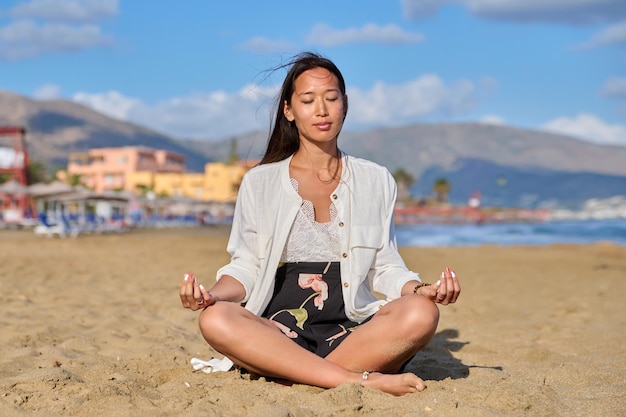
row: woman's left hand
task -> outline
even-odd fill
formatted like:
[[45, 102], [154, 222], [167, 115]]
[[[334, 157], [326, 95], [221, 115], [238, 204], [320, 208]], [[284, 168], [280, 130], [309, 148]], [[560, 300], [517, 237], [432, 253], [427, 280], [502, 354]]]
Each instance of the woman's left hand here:
[[455, 272], [447, 268], [442, 273], [440, 279], [437, 283], [419, 288], [418, 293], [430, 299], [434, 302], [444, 305], [455, 303], [460, 294], [461, 290], [458, 278]]

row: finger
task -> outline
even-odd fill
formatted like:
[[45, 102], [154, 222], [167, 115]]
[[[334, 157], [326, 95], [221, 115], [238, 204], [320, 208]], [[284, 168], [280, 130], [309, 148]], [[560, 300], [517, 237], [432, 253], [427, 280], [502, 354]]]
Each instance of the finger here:
[[204, 300], [208, 301], [211, 296], [209, 293], [201, 283], [199, 286], [200, 292]]
[[454, 281], [453, 274], [456, 274], [447, 266], [444, 271], [445, 280], [446, 286], [446, 293], [442, 304], [446, 305], [455, 301], [452, 301], [456, 298], [455, 287]]
[[199, 287], [200, 287], [201, 293], [203, 297], [204, 302], [203, 306], [209, 305], [213, 305], [216, 301], [216, 299], [210, 292], [209, 293], [201, 283]]
[[201, 299], [201, 296], [195, 294], [199, 294], [197, 287], [197, 278], [192, 274], [186, 274], [186, 280], [184, 277], [183, 289], [181, 289], [182, 295], [185, 301], [183, 303], [185, 306], [194, 310], [198, 309], [198, 299]]
[[179, 293], [180, 298], [182, 303], [184, 307], [188, 307], [190, 306], [188, 298], [190, 286], [189, 285], [190, 280], [191, 276], [190, 274], [184, 274], [183, 279]]
[[204, 303], [204, 298], [201, 291], [200, 286], [200, 285], [197, 281], [193, 283], [193, 298], [196, 304], [196, 305], [200, 305]]
[[456, 274], [453, 270], [452, 273], [452, 283], [454, 287], [454, 295], [451, 301], [452, 303], [456, 302], [461, 291], [460, 284]]
[[445, 279], [444, 280], [446, 284], [446, 292], [444, 300], [443, 299], [441, 303], [445, 305], [452, 303], [454, 303], [458, 295], [456, 289], [457, 289], [458, 281], [453, 276], [457, 275], [449, 268], [447, 268], [444, 272]]
[[442, 305], [446, 298], [447, 292], [447, 281], [445, 271], [441, 273], [441, 277], [439, 281], [440, 283], [437, 293], [436, 302], [441, 303], [442, 303]]

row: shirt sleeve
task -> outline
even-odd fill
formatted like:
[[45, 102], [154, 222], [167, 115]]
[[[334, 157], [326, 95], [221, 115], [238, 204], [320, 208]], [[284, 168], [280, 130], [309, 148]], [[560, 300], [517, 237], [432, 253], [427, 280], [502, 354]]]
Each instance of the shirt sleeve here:
[[382, 245], [377, 251], [370, 273], [374, 290], [386, 296], [387, 300], [391, 301], [400, 297], [402, 288], [408, 281], [415, 280], [422, 282], [418, 274], [409, 270], [399, 253], [396, 240], [394, 221], [394, 211], [397, 195], [397, 189], [395, 181], [389, 172], [386, 171], [387, 178], [386, 179], [387, 183], [385, 188], [386, 192], [384, 196], [385, 212], [385, 216], [383, 226], [383, 240]]
[[227, 275], [231, 276], [240, 282], [245, 287], [246, 295], [242, 302], [247, 301], [258, 277], [260, 272], [260, 261], [258, 255], [258, 244], [256, 218], [256, 200], [246, 176], [244, 176], [237, 197], [231, 231], [227, 247], [227, 251], [231, 255], [231, 259], [230, 263], [224, 266], [217, 271], [216, 278], [219, 280], [222, 276]]

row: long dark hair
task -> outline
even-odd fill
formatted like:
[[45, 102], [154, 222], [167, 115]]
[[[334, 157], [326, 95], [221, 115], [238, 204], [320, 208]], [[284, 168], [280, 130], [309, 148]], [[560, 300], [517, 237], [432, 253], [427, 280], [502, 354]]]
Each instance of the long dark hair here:
[[345, 83], [343, 76], [335, 64], [330, 60], [318, 54], [311, 52], [303, 52], [293, 57], [290, 61], [275, 68], [272, 71], [284, 68], [290, 67], [282, 85], [280, 92], [276, 100], [276, 111], [273, 128], [269, 137], [266, 151], [260, 163], [263, 164], [280, 161], [292, 155], [298, 150], [300, 145], [299, 134], [296, 126], [295, 121], [291, 122], [286, 119], [284, 115], [284, 103], [291, 104], [291, 98], [294, 91], [295, 82], [299, 75], [308, 70], [318, 68], [322, 68], [326, 69], [336, 76], [338, 80], [339, 86], [345, 106], [345, 96], [346, 92]]

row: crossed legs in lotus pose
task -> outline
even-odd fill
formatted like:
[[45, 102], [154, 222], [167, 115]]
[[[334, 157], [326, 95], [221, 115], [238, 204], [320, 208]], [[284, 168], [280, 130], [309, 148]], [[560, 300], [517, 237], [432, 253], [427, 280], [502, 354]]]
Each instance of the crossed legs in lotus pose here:
[[[400, 395], [425, 390], [425, 383], [413, 373], [395, 374], [405, 362], [428, 343], [435, 333], [439, 317], [438, 308], [433, 302], [419, 295], [408, 295], [386, 304], [368, 321], [349, 334], [339, 346], [324, 358], [320, 357], [296, 344], [266, 319], [257, 316], [235, 303], [227, 302], [218, 302], [206, 308], [199, 317], [199, 324], [203, 337], [216, 350], [229, 358], [236, 364], [255, 374], [326, 388], [331, 388], [346, 382], [359, 382], [394, 395]], [[363, 371], [372, 372], [366, 380], [362, 380]]]

